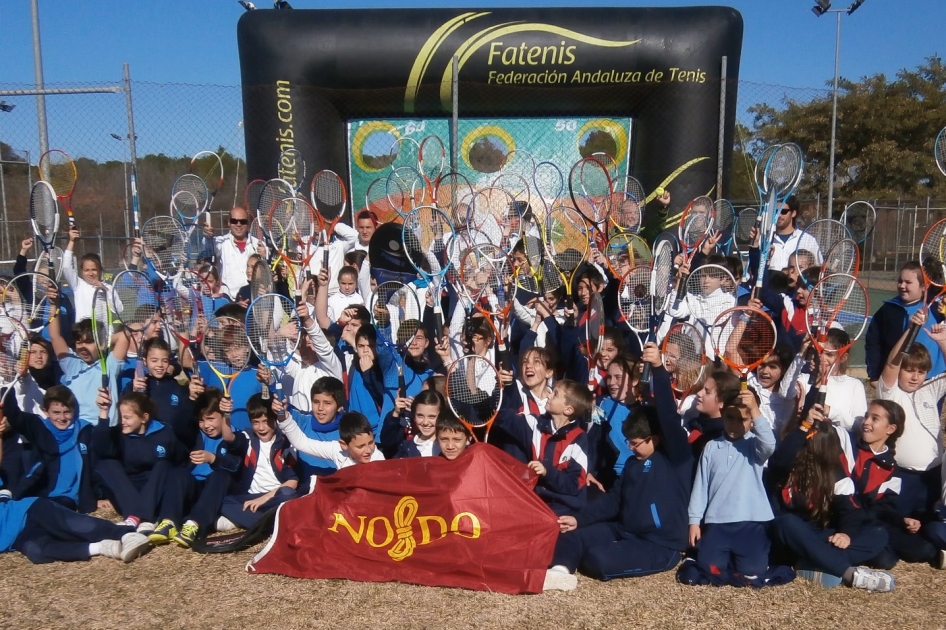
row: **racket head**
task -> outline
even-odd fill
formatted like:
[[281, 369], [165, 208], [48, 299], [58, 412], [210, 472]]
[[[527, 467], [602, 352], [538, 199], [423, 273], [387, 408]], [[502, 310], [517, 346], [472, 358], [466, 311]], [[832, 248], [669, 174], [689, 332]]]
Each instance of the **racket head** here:
[[206, 210], [209, 197], [209, 190], [204, 180], [195, 174], [190, 173], [181, 176], [173, 183], [171, 193], [171, 208], [178, 216], [182, 222], [189, 224], [195, 223], [200, 214]]
[[602, 226], [610, 214], [610, 207], [612, 188], [612, 182], [607, 167], [594, 157], [587, 157], [575, 163], [569, 174], [569, 188], [572, 200], [576, 207], [591, 224]]
[[223, 164], [219, 155], [212, 151], [200, 151], [193, 156], [190, 163], [190, 173], [196, 174], [205, 182], [208, 192], [212, 195], [216, 194], [223, 184], [224, 178]]
[[418, 149], [418, 169], [424, 177], [430, 187], [436, 188], [437, 183], [444, 170], [446, 162], [446, 151], [442, 140], [437, 135], [427, 135], [420, 143]]
[[645, 333], [651, 330], [651, 318], [653, 311], [653, 298], [651, 286], [653, 279], [653, 268], [648, 263], [631, 268], [622, 278], [618, 290], [618, 303], [622, 318], [631, 330], [637, 333]]
[[685, 298], [691, 316], [706, 326], [711, 326], [719, 315], [726, 310], [735, 306], [738, 286], [730, 271], [721, 265], [711, 264], [701, 266], [691, 272], [687, 279], [685, 290]]
[[446, 214], [435, 206], [418, 206], [405, 218], [402, 228], [402, 242], [408, 260], [421, 276], [430, 281], [436, 278], [440, 279], [446, 274], [451, 265], [451, 260], [446, 254], [445, 238], [454, 234], [453, 228]]
[[34, 271], [51, 277], [56, 283], [60, 283], [63, 270], [62, 258], [63, 254], [61, 248], [53, 246], [38, 253], [34, 266]]
[[611, 225], [619, 231], [635, 234], [640, 232], [643, 222], [643, 202], [634, 194], [625, 191], [612, 193], [609, 204]]
[[297, 317], [295, 304], [286, 296], [270, 293], [255, 298], [248, 307], [244, 321], [249, 346], [260, 360], [269, 367], [284, 367], [290, 362], [300, 343], [302, 331]]
[[59, 315], [59, 309], [50, 298], [58, 295], [60, 288], [56, 281], [47, 274], [35, 272], [28, 272], [14, 277], [4, 288], [0, 301], [3, 305], [3, 310], [7, 315], [16, 319], [30, 332], [39, 332], [55, 317]]
[[29, 335], [22, 323], [6, 314], [0, 312], [0, 388], [8, 388], [25, 375], [29, 365]]
[[398, 137], [393, 143], [385, 155], [390, 157], [390, 167], [393, 171], [403, 167], [409, 167], [420, 175], [418, 168], [418, 157], [420, 153], [420, 146], [417, 141], [409, 137]]
[[736, 219], [735, 209], [730, 201], [725, 199], [719, 199], [714, 202], [714, 212], [713, 229], [721, 234], [719, 241], [720, 245], [726, 243], [731, 239]]
[[422, 177], [414, 165], [404, 165], [392, 170], [388, 177], [386, 187], [386, 196], [391, 207], [403, 218], [419, 205], [424, 205], [427, 198], [427, 188]]
[[472, 204], [475, 192], [472, 185], [467, 177], [461, 173], [452, 171], [443, 175], [438, 181], [434, 195], [435, 205], [450, 217], [455, 226], [465, 225], [470, 205]]
[[639, 180], [632, 176], [629, 175], [625, 178], [624, 193], [637, 201], [642, 211], [642, 213], [647, 200], [647, 194], [643, 186]]
[[181, 223], [169, 216], [156, 216], [147, 220], [142, 227], [141, 236], [145, 258], [151, 263], [157, 273], [165, 278], [178, 272], [185, 267], [187, 259], [187, 240]]
[[149, 278], [144, 273], [134, 270], [126, 270], [117, 274], [113, 280], [110, 305], [115, 319], [130, 332], [135, 333], [141, 332], [147, 327], [155, 323], [159, 310], [159, 304], [158, 297]]
[[944, 127], [938, 134], [934, 142], [934, 156], [936, 164], [942, 174], [946, 177], [946, 127]]
[[459, 269], [460, 280], [475, 308], [487, 316], [498, 315], [503, 320], [511, 309], [514, 302], [517, 285], [513, 282], [514, 272], [514, 264], [507, 254], [497, 246], [490, 244], [480, 244], [467, 249], [462, 256]]
[[[851, 233], [842, 222], [832, 219], [819, 219], [807, 226], [793, 254], [795, 259], [795, 268], [800, 280], [807, 289], [813, 286], [802, 273], [809, 267], [823, 264], [823, 255], [832, 248], [834, 244], [843, 239], [851, 239]], [[812, 240], [817, 244], [818, 251], [814, 252], [808, 251], [801, 245]]]
[[591, 291], [589, 297], [586, 313], [584, 331], [584, 335], [586, 355], [591, 362], [600, 349], [601, 340], [604, 334], [605, 328], [605, 318], [603, 301], [600, 292]]
[[769, 191], [767, 187], [767, 183], [765, 177], [765, 170], [771, 157], [779, 148], [779, 144], [766, 146], [756, 162], [754, 170], [754, 178], [757, 188], [762, 194], [767, 195]]
[[31, 189], [29, 201], [29, 207], [33, 233], [45, 249], [56, 241], [59, 224], [59, 210], [55, 192], [52, 186], [46, 182], [41, 180], [34, 183]]
[[663, 306], [670, 294], [672, 284], [675, 252], [669, 239], [661, 239], [655, 245], [652, 266], [652, 275], [650, 283], [651, 291], [654, 298], [654, 309], [659, 310]]
[[250, 290], [250, 299], [252, 300], [269, 293], [273, 293], [274, 289], [274, 280], [272, 271], [270, 266], [266, 261], [260, 260], [253, 265], [251, 275], [249, 282]]
[[313, 206], [326, 226], [333, 226], [342, 218], [347, 207], [347, 192], [342, 178], [335, 172], [328, 170], [320, 170], [313, 178], [311, 184], [310, 197]]
[[96, 288], [92, 300], [90, 321], [92, 330], [92, 335], [93, 341], [97, 349], [102, 366], [103, 374], [105, 370], [104, 362], [109, 350], [111, 334], [112, 333], [111, 314], [106, 291], [101, 288]]
[[422, 316], [423, 311], [415, 287], [395, 281], [390, 281], [378, 284], [369, 299], [368, 308], [374, 325], [380, 338], [384, 343], [404, 349], [413, 344]]
[[[225, 382], [239, 374], [247, 365], [249, 361], [251, 350], [244, 323], [232, 317], [224, 316], [210, 318], [205, 325], [200, 343], [201, 353], [212, 371]], [[228, 395], [230, 390], [225, 386]]]
[[41, 156], [38, 163], [40, 178], [52, 187], [57, 197], [71, 197], [77, 181], [77, 169], [74, 161], [65, 151], [58, 149], [50, 149]]
[[505, 173], [501, 172], [493, 181], [491, 186], [505, 190], [515, 201], [519, 203], [521, 208], [531, 207], [531, 187], [528, 180], [518, 173]]
[[476, 230], [485, 235], [491, 243], [504, 249], [507, 253], [511, 251], [515, 243], [512, 234], [518, 235], [521, 228], [521, 205], [506, 189], [493, 186], [477, 190], [469, 207], [466, 219], [466, 225], [470, 228]]
[[295, 190], [290, 183], [282, 179], [269, 179], [261, 188], [257, 206], [254, 207], [257, 216], [262, 216], [267, 215], [278, 202], [295, 196]]
[[751, 244], [751, 230], [756, 225], [759, 215], [759, 211], [754, 208], [744, 208], [737, 214], [734, 230], [733, 239], [738, 248], [743, 250], [747, 249]]
[[857, 242], [851, 239], [844, 238], [838, 241], [825, 253], [820, 275], [822, 277], [832, 274], [839, 273], [857, 276], [860, 266], [860, 252]]
[[534, 188], [542, 203], [543, 215], [536, 218], [540, 221], [543, 220], [548, 211], [561, 203], [565, 187], [565, 179], [563, 173], [555, 163], [550, 161], [544, 161], [535, 165], [532, 179]]
[[374, 213], [377, 218], [379, 223], [386, 223], [395, 221], [399, 219], [400, 215], [388, 200], [387, 193], [387, 184], [388, 176], [375, 178], [369, 185], [365, 194], [365, 209]]
[[737, 306], [720, 314], [714, 323], [712, 337], [713, 345], [717, 355], [722, 361], [745, 377], [749, 372], [759, 366], [774, 349], [777, 338], [775, 324], [769, 315], [762, 311], [746, 306]]
[[864, 243], [873, 231], [876, 221], [876, 210], [873, 205], [865, 201], [856, 201], [846, 207], [840, 218], [840, 222], [846, 226], [855, 242], [860, 243]]
[[244, 191], [244, 207], [250, 212], [258, 215], [261, 196], [267, 181], [262, 179], [255, 179], [248, 183]]
[[806, 325], [813, 344], [819, 352], [823, 353], [830, 329], [839, 329], [844, 331], [852, 342], [858, 340], [866, 330], [869, 316], [869, 300], [866, 288], [854, 276], [847, 274], [832, 274], [821, 279], [810, 292], [806, 309]]
[[609, 269], [615, 278], [621, 278], [632, 268], [651, 263], [653, 255], [646, 241], [636, 234], [627, 232], [617, 232], [608, 239], [604, 252], [606, 257]]
[[946, 284], [946, 218], [936, 223], [928, 229], [921, 243], [919, 259], [924, 280], [927, 286], [942, 289]]
[[502, 401], [502, 390], [497, 369], [488, 359], [477, 355], [465, 355], [453, 362], [447, 370], [446, 394], [449, 406], [453, 412], [471, 431], [475, 428], [488, 427], [496, 417]]
[[537, 161], [534, 155], [526, 149], [512, 149], [506, 156], [501, 165], [499, 170], [503, 173], [514, 173], [519, 175], [528, 180], [534, 173], [536, 167]]
[[803, 169], [803, 156], [800, 148], [795, 143], [781, 144], [771, 155], [765, 168], [764, 178], [766, 186], [765, 190], [770, 191], [774, 190], [777, 196], [781, 198], [787, 197], [788, 192], [794, 189], [800, 180]]
[[660, 346], [663, 365], [671, 377], [671, 386], [678, 400], [695, 391], [702, 385], [707, 368], [707, 358], [705, 350], [705, 340], [703, 331], [689, 323], [679, 322], [670, 327]]
[[595, 159], [605, 167], [612, 182], [612, 187], [617, 179], [619, 166], [614, 157], [608, 153], [603, 151], [599, 151], [591, 154], [589, 157]]
[[304, 264], [310, 260], [315, 249], [317, 240], [322, 229], [322, 225], [313, 209], [306, 200], [300, 197], [289, 197], [277, 202], [270, 211], [268, 218], [268, 228], [274, 244], [282, 256], [290, 260], [297, 260]]
[[306, 164], [302, 154], [298, 149], [292, 147], [282, 151], [279, 157], [277, 167], [277, 173], [279, 177], [294, 186], [296, 192], [300, 191], [305, 184], [306, 176]]
[[688, 251], [697, 247], [706, 237], [713, 227], [714, 221], [715, 203], [709, 196], [699, 196], [692, 200], [683, 211], [678, 228], [678, 236], [681, 244]]
[[[550, 211], [545, 225], [544, 241], [547, 255], [546, 260], [559, 274], [566, 289], [570, 294], [572, 278], [583, 261], [587, 260], [590, 247], [591, 228], [580, 213], [576, 210], [566, 206], [557, 206]], [[546, 291], [553, 290], [545, 275]]]

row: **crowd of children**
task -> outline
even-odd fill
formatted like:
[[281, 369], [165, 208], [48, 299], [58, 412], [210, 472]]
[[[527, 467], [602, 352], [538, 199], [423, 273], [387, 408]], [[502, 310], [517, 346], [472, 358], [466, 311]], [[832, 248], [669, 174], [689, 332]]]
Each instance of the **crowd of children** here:
[[[832, 329], [817, 360], [804, 333], [805, 275], [817, 256], [801, 247], [794, 199], [783, 207], [776, 237], [779, 247], [758, 300], [744, 291], [742, 260], [713, 254], [713, 237], [687, 269], [691, 274], [708, 264], [705, 308], [724, 309], [738, 303], [769, 310], [779, 333], [775, 349], [744, 382], [709, 355], [707, 368], [685, 386], [682, 345], [704, 346], [681, 336], [663, 351], [627, 326], [618, 308], [620, 281], [606, 265], [586, 261], [576, 273], [572, 297], [562, 288], [516, 302], [510, 324], [500, 332], [469, 308], [455, 285], [435, 297], [419, 279], [411, 284], [423, 306], [441, 299], [448, 331], [440, 338], [429, 308], [420, 309], [400, 363], [372, 323], [370, 258], [365, 255], [377, 222], [367, 210], [356, 217], [357, 231], [341, 229], [331, 252], [337, 268], [315, 269], [294, 316], [303, 338], [289, 365], [277, 374], [255, 362], [236, 377], [226, 397], [204, 361], [184, 362], [158, 322], [143, 337], [116, 330], [108, 349], [108, 386], [103, 388], [89, 316], [93, 290], [108, 289], [97, 254], [72, 255], [78, 232], [72, 230], [64, 263], [68, 287], [56, 316], [30, 343], [29, 370], [3, 405], [0, 423], [0, 550], [16, 549], [35, 562], [85, 559], [98, 554], [130, 561], [154, 545], [189, 546], [210, 533], [252, 527], [279, 504], [314, 490], [319, 477], [344, 467], [403, 457], [460, 457], [474, 437], [447, 404], [445, 385], [448, 366], [465, 353], [489, 357], [503, 340], [512, 359], [498, 371], [502, 400], [488, 443], [518, 459], [539, 477], [535, 491], [557, 516], [561, 533], [546, 579], [546, 589], [574, 589], [576, 570], [600, 581], [673, 570], [682, 583], [762, 587], [790, 581], [796, 575], [881, 592], [895, 588], [890, 570], [898, 561], [931, 563], [942, 569], [946, 560], [946, 485], [942, 480], [941, 403], [946, 390], [946, 327], [936, 310], [923, 307], [926, 290], [918, 263], [901, 269], [897, 296], [880, 307], [866, 334], [868, 373], [877, 397], [869, 402], [864, 383], [848, 375], [845, 331]], [[241, 320], [251, 297], [248, 287], [256, 265], [268, 265], [266, 247], [247, 234], [245, 209], [232, 210], [230, 234], [214, 240], [216, 266], [206, 267], [223, 311]], [[586, 343], [584, 322], [594, 293], [602, 296], [606, 326], [596, 348]], [[713, 316], [692, 307], [670, 313], [701, 331], [712, 325]], [[123, 519], [117, 524], [87, 516], [106, 500]], [[916, 345], [901, 349], [911, 323], [923, 329]], [[818, 404], [815, 383], [828, 373], [824, 404]], [[529, 263], [520, 246], [512, 251], [520, 274]], [[21, 268], [32, 242], [23, 242]]]

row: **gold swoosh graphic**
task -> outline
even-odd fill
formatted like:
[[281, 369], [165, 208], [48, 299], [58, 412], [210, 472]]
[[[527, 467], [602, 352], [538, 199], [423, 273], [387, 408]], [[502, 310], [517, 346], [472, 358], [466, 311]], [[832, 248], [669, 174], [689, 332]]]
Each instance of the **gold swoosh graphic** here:
[[491, 14], [487, 12], [478, 13], [466, 12], [448, 21], [434, 31], [422, 47], [416, 57], [407, 83], [405, 92], [404, 111], [409, 113], [414, 111], [414, 104], [421, 81], [429, 65], [431, 59], [436, 50], [448, 36], [468, 21]]
[[[657, 187], [664, 188], [690, 167], [702, 161], [710, 159], [709, 156], [704, 156], [693, 159], [685, 163], [676, 169], [661, 182], [646, 198], [645, 205], [657, 197], [656, 192]], [[668, 219], [663, 228], [669, 228], [678, 225], [683, 213], [679, 213], [673, 217]]]
[[[487, 43], [499, 37], [514, 33], [535, 31], [552, 33], [592, 45], [604, 47], [623, 47], [639, 43], [641, 39], [629, 41], [617, 41], [607, 40], [587, 35], [561, 27], [547, 24], [531, 23], [517, 23], [513, 22], [485, 29], [476, 34], [464, 42], [457, 50], [455, 54], [459, 56], [458, 71], [477, 50]], [[451, 104], [451, 85], [453, 77], [452, 63], [449, 63], [443, 74], [440, 93], [442, 103], [445, 109], [449, 109]]]

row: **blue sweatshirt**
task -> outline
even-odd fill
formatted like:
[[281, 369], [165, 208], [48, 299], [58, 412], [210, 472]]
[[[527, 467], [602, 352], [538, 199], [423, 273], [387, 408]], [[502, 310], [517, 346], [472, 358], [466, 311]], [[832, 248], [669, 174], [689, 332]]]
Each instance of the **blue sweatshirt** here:
[[683, 552], [688, 544], [687, 508], [692, 484], [693, 456], [678, 414], [670, 385], [670, 376], [663, 367], [656, 367], [652, 372], [655, 397], [660, 427], [660, 440], [657, 450], [646, 460], [628, 459], [621, 476], [612, 488], [602, 497], [589, 505], [575, 517], [580, 527], [603, 521], [616, 521], [620, 529], [657, 545]]
[[158, 420], [150, 420], [144, 434], [123, 434], [119, 426], [109, 427], [103, 422], [96, 426], [93, 432], [93, 449], [98, 459], [115, 459], [121, 462], [126, 473], [133, 480], [143, 480], [159, 461], [167, 461], [174, 465], [182, 465], [189, 460], [189, 449], [178, 440], [171, 429]]
[[763, 416], [753, 420], [754, 429], [736, 441], [725, 435], [708, 443], [704, 448], [699, 461], [688, 508], [690, 525], [706, 523], [766, 522], [774, 518], [762, 480], [764, 464], [775, 450], [776, 442], [770, 421]]
[[[179, 440], [184, 444], [193, 444], [199, 431], [198, 424], [194, 417], [193, 401], [190, 400], [188, 387], [182, 385], [169, 375], [159, 379], [149, 375], [146, 379], [146, 394], [152, 401], [156, 408], [156, 416], [172, 429]], [[130, 381], [124, 389], [123, 394], [133, 391], [133, 385]]]
[[[339, 425], [342, 412], [338, 413], [332, 422], [325, 424], [320, 424], [312, 414], [303, 413], [294, 408], [290, 408], [290, 414], [308, 438], [323, 441], [339, 441]], [[316, 474], [328, 474], [335, 471], [336, 467], [333, 461], [320, 458], [304, 453], [298, 453], [302, 476], [309, 476]]]
[[0, 498], [0, 552], [10, 551], [17, 538], [25, 527], [29, 509], [38, 498], [33, 497], [19, 500], [13, 500], [5, 498]]
[[[251, 430], [251, 424], [246, 409], [247, 400], [254, 394], [261, 393], [262, 389], [261, 383], [256, 379], [256, 369], [246, 368], [230, 381], [229, 386], [230, 395], [234, 406], [231, 416], [231, 427], [233, 431]], [[213, 371], [206, 361], [198, 361], [198, 373], [206, 386], [222, 388], [221, 380]]]

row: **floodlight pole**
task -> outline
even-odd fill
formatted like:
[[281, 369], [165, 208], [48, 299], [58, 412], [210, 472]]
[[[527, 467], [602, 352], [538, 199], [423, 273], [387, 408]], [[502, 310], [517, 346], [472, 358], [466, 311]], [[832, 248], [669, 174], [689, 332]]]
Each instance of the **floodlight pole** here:
[[38, 136], [41, 156], [49, 150], [44, 85], [44, 80], [39, 20], [38, 0], [31, 0], [32, 35], [33, 43], [34, 75], [36, 87]]

